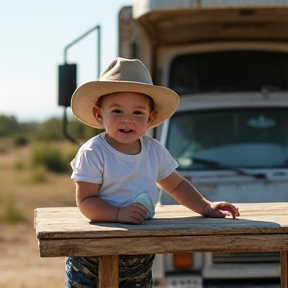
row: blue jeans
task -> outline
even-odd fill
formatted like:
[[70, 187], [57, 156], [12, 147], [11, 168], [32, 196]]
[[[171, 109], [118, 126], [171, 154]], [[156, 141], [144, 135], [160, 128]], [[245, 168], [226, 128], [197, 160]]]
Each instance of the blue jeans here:
[[[152, 271], [152, 267], [155, 254], [150, 255], [119, 255], [119, 288], [150, 288], [153, 286]], [[66, 274], [66, 279], [65, 288], [97, 288], [98, 274], [98, 257], [67, 257], [66, 260], [65, 270]]]

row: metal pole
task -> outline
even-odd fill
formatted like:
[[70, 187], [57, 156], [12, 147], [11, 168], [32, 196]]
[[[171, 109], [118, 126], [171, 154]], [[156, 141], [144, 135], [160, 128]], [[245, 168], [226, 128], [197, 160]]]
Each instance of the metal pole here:
[[77, 140], [73, 138], [73, 137], [68, 134], [67, 129], [67, 125], [68, 123], [67, 118], [67, 114], [66, 107], [64, 107], [63, 123], [63, 133], [66, 138], [70, 141], [75, 144], [78, 144]]
[[95, 30], [97, 30], [98, 34], [97, 32], [98, 37], [97, 39], [98, 43], [97, 50], [98, 53], [96, 54], [98, 55], [97, 60], [97, 77], [99, 78], [100, 73], [101, 69], [100, 62], [101, 57], [100, 44], [100, 32], [101, 28], [100, 25], [97, 25], [73, 41], [64, 48], [64, 63], [67, 63], [67, 53], [69, 48], [78, 42], [91, 33]]
[[[97, 62], [98, 62], [96, 66], [97, 66], [97, 78], [99, 78], [101, 69], [101, 62], [100, 64], [101, 58], [101, 53], [100, 49], [101, 45], [100, 40], [101, 42], [100, 33], [100, 25], [97, 25], [73, 41], [64, 48], [64, 63], [67, 64], [67, 57], [68, 49], [75, 44], [91, 33], [95, 30], [97, 30], [98, 31], [97, 36], [98, 34], [97, 42], [98, 40], [97, 51]], [[72, 137], [68, 134], [67, 129], [68, 123], [67, 118], [66, 107], [64, 107], [63, 124], [63, 133], [66, 138], [70, 141], [76, 144], [78, 144], [78, 142]]]
[[97, 65], [98, 63], [97, 73], [97, 77], [99, 80], [101, 69], [101, 56], [100, 58], [101, 52], [101, 47], [100, 42], [101, 36], [100, 32], [101, 32], [100, 26], [96, 26], [98, 30], [97, 29], [98, 33], [97, 32], [98, 36], [98, 46], [97, 50], [98, 54], [98, 58], [97, 63], [98, 61]]

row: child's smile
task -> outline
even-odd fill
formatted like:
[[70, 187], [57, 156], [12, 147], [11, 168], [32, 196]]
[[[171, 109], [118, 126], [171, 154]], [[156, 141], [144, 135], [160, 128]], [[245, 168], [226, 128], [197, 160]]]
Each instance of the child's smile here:
[[120, 132], [127, 133], [129, 133], [133, 131], [134, 130], [126, 129], [120, 129]]

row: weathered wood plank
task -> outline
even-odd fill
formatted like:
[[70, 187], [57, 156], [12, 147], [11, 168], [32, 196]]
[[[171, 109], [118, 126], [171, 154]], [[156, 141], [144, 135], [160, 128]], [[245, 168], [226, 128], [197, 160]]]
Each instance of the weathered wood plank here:
[[39, 243], [40, 255], [44, 257], [75, 256], [100, 256], [101, 260], [100, 274], [101, 275], [100, 287], [118, 287], [118, 255], [148, 254], [152, 253], [156, 254], [193, 251], [198, 252], [240, 252], [281, 251], [281, 288], [288, 288], [287, 272], [288, 268], [288, 214], [288, 203], [255, 203], [253, 204], [235, 204], [240, 208], [241, 216], [236, 220], [229, 218], [224, 219], [204, 218], [179, 205], [158, 207], [156, 211], [155, 219], [147, 221], [142, 225], [127, 225], [119, 223], [91, 223], [80, 213], [76, 207], [58, 208], [40, 208], [35, 210], [35, 228]]
[[209, 235], [212, 233], [224, 233], [239, 234], [262, 233], [266, 234], [273, 233], [288, 233], [288, 203], [273, 203], [269, 204], [258, 203], [256, 204], [236, 204], [240, 207], [241, 215], [236, 221], [230, 218], [220, 219], [202, 217], [180, 205], [158, 207], [156, 211], [155, 219], [146, 221], [143, 225], [127, 225], [119, 223], [92, 223], [80, 213], [76, 207], [48, 208], [38, 208], [35, 212], [35, 228], [38, 239], [52, 239], [89, 238], [126, 237], [129, 233], [129, 237], [150, 236], [165, 236], [188, 235]]
[[99, 274], [98, 281], [98, 287], [101, 288], [108, 288], [106, 287], [113, 288], [118, 288], [118, 274], [119, 276], [118, 267], [118, 256], [116, 255], [108, 256], [104, 256], [106, 257], [100, 256], [98, 259], [98, 276]]
[[164, 253], [186, 252], [190, 251], [199, 252], [241, 252], [252, 251], [256, 252], [265, 251], [281, 251], [284, 247], [288, 250], [288, 234], [261, 235], [222, 235], [216, 234], [208, 236], [185, 236], [163, 237], [143, 237], [121, 238], [80, 239], [74, 239], [44, 240], [40, 241], [40, 256], [45, 257], [74, 256], [121, 255]]

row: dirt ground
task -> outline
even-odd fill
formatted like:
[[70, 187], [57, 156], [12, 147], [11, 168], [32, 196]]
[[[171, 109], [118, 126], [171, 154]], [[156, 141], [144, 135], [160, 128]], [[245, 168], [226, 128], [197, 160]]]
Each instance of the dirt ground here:
[[[33, 174], [28, 165], [31, 152], [31, 147], [26, 147], [19, 149], [10, 149], [5, 153], [0, 154], [0, 215], [10, 205], [21, 214], [25, 216], [26, 221], [18, 223], [8, 223], [0, 224], [0, 288], [63, 288], [65, 279], [64, 264], [65, 258], [40, 258], [38, 251], [38, 244], [33, 225], [34, 221], [34, 209], [40, 207], [71, 206], [75, 206], [75, 187], [70, 177], [70, 173], [64, 174], [60, 174], [46, 173], [47, 178], [45, 182], [35, 183], [31, 180]], [[24, 168], [20, 170], [15, 168], [15, 163], [23, 163]], [[5, 146], [2, 141], [0, 146]], [[5, 147], [9, 147], [8, 143]]]
[[64, 258], [42, 258], [39, 256], [37, 239], [34, 232], [34, 229], [31, 224], [16, 224], [18, 225], [0, 226], [0, 288], [57, 288], [64, 287], [64, 281], [65, 277], [64, 268]]

